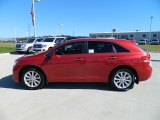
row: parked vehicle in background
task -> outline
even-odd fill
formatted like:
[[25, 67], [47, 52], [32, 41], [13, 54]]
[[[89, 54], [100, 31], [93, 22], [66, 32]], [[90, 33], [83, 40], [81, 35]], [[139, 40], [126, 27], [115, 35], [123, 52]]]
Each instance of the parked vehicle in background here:
[[151, 40], [150, 44], [151, 44], [154, 45], [152, 44], [158, 45], [160, 43], [159, 39], [154, 39], [152, 40]]
[[138, 42], [134, 39], [130, 40], [134, 42], [135, 42], [136, 45], [138, 45]]
[[83, 38], [79, 39], [71, 40], [60, 44], [47, 51], [35, 55], [27, 56], [17, 59], [15, 65], [13, 69], [13, 79], [17, 82], [21, 83], [28, 89], [37, 89], [41, 88], [49, 82], [100, 82], [107, 83], [113, 88], [117, 90], [127, 90], [134, 87], [134, 83], [139, 83], [140, 81], [144, 81], [150, 78], [152, 72], [152, 68], [150, 62], [150, 54], [144, 51], [139, 47], [133, 41], [127, 40], [107, 39], [97, 38]]
[[48, 37], [44, 38], [41, 42], [37, 43], [36, 42], [33, 46], [33, 51], [37, 52], [41, 52], [46, 51], [50, 48], [51, 48], [65, 41], [66, 37]]
[[148, 40], [149, 39], [141, 39], [143, 40], [139, 40], [138, 43], [140, 45], [144, 45], [149, 43]]
[[67, 41], [80, 38], [88, 38], [85, 36], [67, 36], [65, 40], [66, 41]]
[[34, 42], [35, 43], [37, 43], [43, 40], [43, 38], [30, 38], [24, 43], [17, 43], [16, 46], [16, 51], [19, 52], [30, 53], [34, 50], [32, 50]]

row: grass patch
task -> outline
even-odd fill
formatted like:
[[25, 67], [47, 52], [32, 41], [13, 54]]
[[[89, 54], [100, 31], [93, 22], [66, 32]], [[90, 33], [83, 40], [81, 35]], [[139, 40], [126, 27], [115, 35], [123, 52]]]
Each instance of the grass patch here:
[[140, 47], [148, 51], [155, 52], [160, 52], [160, 45], [139, 45]]
[[[15, 51], [16, 49], [15, 50], [16, 43], [12, 42], [0, 42], [0, 53], [6, 53]], [[160, 52], [160, 45], [139, 45], [140, 47], [148, 51], [155, 52]]]
[[12, 42], [0, 42], [0, 53], [6, 53], [15, 51], [16, 49], [15, 50], [16, 43]]

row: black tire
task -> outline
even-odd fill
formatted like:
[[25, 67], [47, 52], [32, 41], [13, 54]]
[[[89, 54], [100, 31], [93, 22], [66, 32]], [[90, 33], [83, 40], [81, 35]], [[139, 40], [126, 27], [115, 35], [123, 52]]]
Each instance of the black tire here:
[[32, 53], [32, 47], [29, 47], [27, 50], [28, 55], [30, 53]]
[[26, 89], [32, 90], [36, 90], [41, 88], [44, 87], [45, 83], [45, 78], [42, 72], [41, 71], [34, 68], [28, 68], [24, 70], [23, 71], [21, 77], [21, 82]]
[[111, 87], [116, 90], [121, 91], [126, 91], [134, 87], [135, 77], [134, 73], [130, 70], [128, 69], [117, 69], [119, 70], [115, 70], [112, 74], [110, 79], [109, 82], [110, 87]]

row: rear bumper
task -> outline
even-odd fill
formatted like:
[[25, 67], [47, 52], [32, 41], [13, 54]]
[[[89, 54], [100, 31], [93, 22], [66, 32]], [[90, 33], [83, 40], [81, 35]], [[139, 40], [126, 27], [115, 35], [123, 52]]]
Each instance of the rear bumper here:
[[143, 81], [147, 80], [151, 77], [152, 73], [152, 69], [151, 65], [145, 65], [144, 67], [144, 64], [142, 68], [141, 66], [137, 71], [138, 71], [139, 81]]

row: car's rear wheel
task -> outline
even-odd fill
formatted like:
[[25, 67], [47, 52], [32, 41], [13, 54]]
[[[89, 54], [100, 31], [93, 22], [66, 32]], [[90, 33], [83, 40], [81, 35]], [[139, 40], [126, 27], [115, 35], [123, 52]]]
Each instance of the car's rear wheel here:
[[109, 81], [110, 86], [115, 89], [118, 90], [129, 90], [127, 89], [133, 88], [135, 80], [135, 76], [134, 74], [131, 70], [127, 69], [120, 69], [115, 71], [114, 71], [112, 75], [111, 74], [111, 79]]
[[43, 73], [41, 71], [34, 68], [28, 68], [24, 70], [23, 71], [21, 77], [21, 81], [24, 86], [28, 89], [33, 90], [39, 89], [43, 87], [45, 83], [45, 79]]

